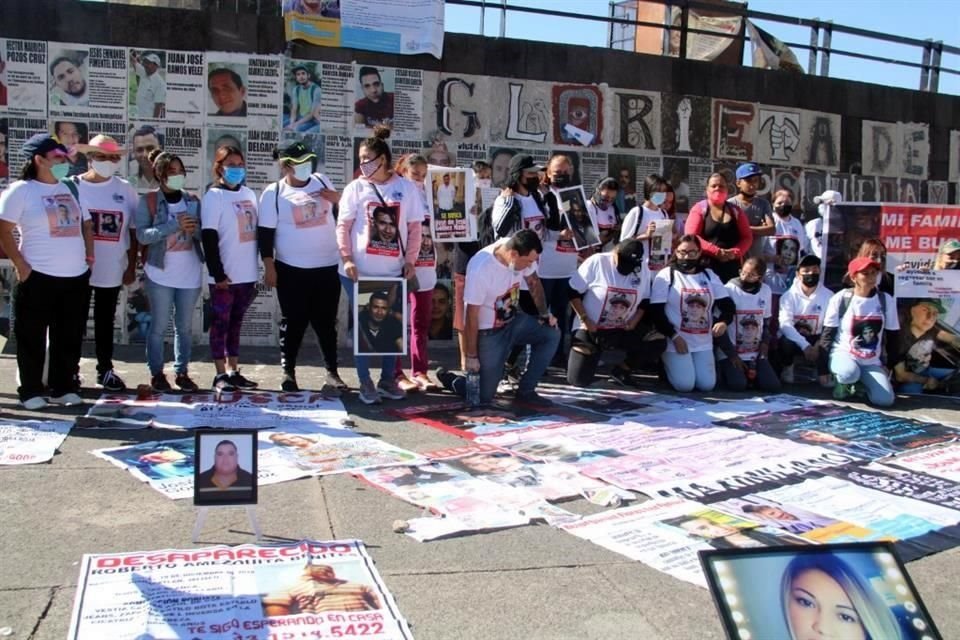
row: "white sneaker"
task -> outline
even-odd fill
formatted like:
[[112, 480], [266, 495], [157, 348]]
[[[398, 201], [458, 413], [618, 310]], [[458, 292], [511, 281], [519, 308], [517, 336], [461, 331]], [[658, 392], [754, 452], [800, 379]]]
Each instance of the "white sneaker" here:
[[780, 378], [782, 383], [787, 384], [794, 384], [795, 380], [794, 371], [794, 366], [792, 364], [783, 368]]
[[50, 404], [66, 406], [66, 407], [82, 405], [84, 400], [76, 393], [66, 393], [61, 396], [55, 397], [51, 396], [49, 399]]
[[375, 404], [379, 404], [382, 402], [379, 394], [372, 380], [368, 380], [361, 383], [359, 394], [359, 398], [363, 403], [368, 405]]
[[48, 404], [47, 400], [41, 396], [35, 396], [23, 401], [19, 402], [24, 409], [32, 411], [37, 411], [46, 408]]

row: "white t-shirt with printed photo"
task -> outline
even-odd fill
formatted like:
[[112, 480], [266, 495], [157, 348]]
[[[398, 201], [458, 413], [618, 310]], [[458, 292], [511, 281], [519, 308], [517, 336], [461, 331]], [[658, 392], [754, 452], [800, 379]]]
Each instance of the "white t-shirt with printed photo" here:
[[304, 187], [294, 187], [284, 180], [268, 185], [261, 194], [258, 226], [276, 229], [275, 242], [276, 260], [290, 266], [307, 269], [333, 266], [339, 262], [336, 238], [336, 222], [333, 215], [333, 205], [320, 195], [325, 188], [332, 188], [332, 183], [326, 176], [314, 174]]
[[437, 251], [436, 246], [433, 241], [430, 225], [431, 218], [428, 214], [421, 223], [422, 233], [421, 247], [414, 265], [420, 291], [432, 290], [437, 282]]
[[752, 361], [758, 357], [764, 322], [772, 317], [772, 290], [765, 284], [761, 284], [760, 290], [756, 293], [748, 293], [731, 281], [725, 285], [730, 297], [733, 301], [736, 309], [734, 320], [728, 327], [728, 335], [736, 350], [737, 356], [744, 361]]
[[[426, 206], [420, 188], [413, 182], [394, 174], [386, 183], [376, 185], [364, 178], [358, 178], [347, 185], [342, 193], [339, 210], [339, 222], [353, 222], [349, 234], [354, 262], [360, 275], [365, 277], [378, 276], [398, 277], [402, 272], [407, 241], [407, 224], [424, 220]], [[341, 274], [345, 274], [342, 262], [338, 268]], [[383, 198], [378, 197], [377, 189]]]
[[482, 249], [470, 259], [467, 268], [464, 292], [464, 304], [479, 307], [478, 326], [480, 330], [501, 327], [513, 321], [517, 313], [521, 313], [519, 305], [520, 282], [538, 270], [536, 262], [521, 271], [513, 272], [494, 255], [495, 250], [508, 240], [503, 239]]
[[[575, 273], [578, 263], [578, 252], [574, 245], [572, 237], [566, 240], [560, 238], [560, 231], [547, 230], [544, 226], [542, 239], [543, 251], [540, 258], [539, 267], [539, 277], [547, 279], [568, 278]], [[560, 200], [559, 193], [555, 190], [551, 190], [558, 204]]]
[[130, 244], [130, 231], [138, 202], [138, 196], [135, 189], [125, 180], [115, 176], [106, 181], [97, 183], [79, 179], [78, 186], [81, 206], [90, 217], [93, 223], [94, 250], [95, 262], [91, 269], [90, 286], [111, 288], [121, 286], [124, 272], [128, 265], [128, 252]]
[[82, 222], [90, 219], [88, 213], [80, 207], [67, 186], [61, 183], [49, 184], [33, 180], [23, 181], [18, 179], [0, 194], [0, 219], [17, 225], [20, 236], [19, 250], [32, 269], [47, 275], [59, 277], [75, 277], [87, 272], [86, 253], [82, 232]]
[[794, 238], [798, 241], [801, 253], [806, 254], [811, 252], [810, 246], [803, 223], [792, 215], [786, 218], [774, 214], [775, 231], [774, 235], [767, 238], [767, 246], [765, 249], [765, 256], [776, 256], [776, 250], [777, 240], [781, 238]]
[[[585, 260], [570, 279], [570, 287], [584, 294], [582, 300], [587, 317], [596, 324], [599, 330], [623, 329], [628, 321], [633, 317], [641, 301], [650, 297], [650, 273], [643, 267], [639, 274], [633, 273], [623, 276], [616, 268], [613, 255], [609, 253], [593, 254]], [[582, 325], [578, 316], [574, 317], [573, 331], [580, 329]]]
[[818, 286], [811, 297], [804, 294], [799, 281], [795, 281], [793, 286], [781, 296], [779, 303], [779, 313], [778, 322], [780, 335], [785, 336], [800, 348], [805, 349], [812, 345], [810, 339], [820, 335], [823, 329], [825, 314], [833, 292], [823, 286]]
[[[711, 329], [714, 323], [712, 313], [714, 301], [728, 297], [728, 291], [713, 271], [709, 269], [693, 274], [686, 274], [674, 269], [673, 286], [670, 286], [670, 267], [659, 270], [653, 281], [650, 300], [651, 304], [664, 303], [667, 320], [676, 328], [678, 334], [684, 338], [690, 352], [708, 351], [713, 348]], [[672, 340], [667, 340], [666, 352], [677, 351]]]
[[878, 294], [867, 298], [852, 294], [843, 318], [839, 317], [841, 297], [851, 294], [841, 290], [830, 298], [823, 324], [828, 327], [839, 327], [834, 344], [834, 348], [848, 354], [861, 365], [881, 365], [882, 337], [884, 329], [895, 331], [900, 329], [895, 299], [888, 294], [877, 291], [879, 295], [885, 296], [886, 317], [884, 318]]
[[[152, 282], [166, 287], [186, 289], [194, 289], [202, 287], [203, 273], [202, 263], [194, 247], [194, 242], [200, 242], [200, 230], [195, 231], [192, 237], [179, 230], [169, 235], [164, 240], [166, 245], [162, 269], [147, 263], [144, 268], [145, 273]], [[168, 211], [170, 218], [186, 212], [186, 203], [182, 199], [175, 203], [168, 203]]]
[[[254, 191], [243, 185], [236, 192], [214, 184], [202, 198], [201, 207], [202, 229], [211, 229], [218, 232], [219, 240], [219, 250], [224, 272], [233, 284], [254, 283], [259, 280], [259, 261], [256, 238], [258, 221], [257, 200]], [[208, 284], [215, 284], [215, 279], [209, 275]]]
[[[656, 234], [645, 242], [645, 260], [651, 272], [655, 274], [667, 264], [672, 253], [673, 231], [672, 220], [668, 232]], [[663, 211], [659, 209], [650, 209], [642, 206], [639, 224], [636, 228], [638, 234], [646, 233], [647, 229], [651, 222], [656, 223], [670, 220], [669, 216]]]

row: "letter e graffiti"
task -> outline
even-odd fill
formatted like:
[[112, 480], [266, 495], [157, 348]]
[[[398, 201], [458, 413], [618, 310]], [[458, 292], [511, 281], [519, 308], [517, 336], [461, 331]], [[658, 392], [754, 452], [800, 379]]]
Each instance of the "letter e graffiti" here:
[[907, 174], [921, 177], [925, 177], [925, 162], [920, 158], [921, 150], [925, 149], [926, 135], [926, 130], [917, 130], [907, 133], [904, 142], [904, 170]]
[[[523, 89], [523, 85], [518, 83], [509, 83], [510, 94], [509, 113], [507, 132], [505, 136], [507, 139], [543, 143], [547, 135], [545, 114], [534, 113], [539, 110], [536, 105], [528, 103], [521, 105], [521, 96]], [[520, 130], [522, 116], [526, 125], [532, 121], [541, 122], [542, 131]], [[523, 107], [523, 112], [521, 115], [521, 107]]]
[[619, 99], [619, 139], [615, 146], [621, 148], [627, 148], [655, 150], [652, 132], [649, 125], [645, 120], [646, 116], [651, 113], [653, 106], [653, 101], [651, 97], [643, 95], [617, 94]]
[[[466, 138], [470, 138], [479, 130], [481, 126], [477, 111], [473, 110], [474, 85], [460, 78], [448, 78], [440, 81], [437, 88], [436, 100], [437, 122], [438, 129], [448, 135], [457, 135]], [[462, 131], [455, 131], [453, 125], [462, 123]], [[460, 92], [455, 90], [462, 88]]]

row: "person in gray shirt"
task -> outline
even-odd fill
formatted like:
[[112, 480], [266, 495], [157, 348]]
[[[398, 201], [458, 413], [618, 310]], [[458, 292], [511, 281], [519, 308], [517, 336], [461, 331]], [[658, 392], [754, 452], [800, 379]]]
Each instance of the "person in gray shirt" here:
[[757, 163], [741, 163], [736, 169], [736, 185], [738, 189], [738, 194], [728, 200], [738, 206], [746, 213], [753, 235], [753, 243], [748, 253], [751, 257], [763, 257], [763, 252], [767, 237], [775, 234], [775, 226], [772, 215], [772, 204], [766, 199], [757, 197], [757, 192], [760, 188], [762, 173]]

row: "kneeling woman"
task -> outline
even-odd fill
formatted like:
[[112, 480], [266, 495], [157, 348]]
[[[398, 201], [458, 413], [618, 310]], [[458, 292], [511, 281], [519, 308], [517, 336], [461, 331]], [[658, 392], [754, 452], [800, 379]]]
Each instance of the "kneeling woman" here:
[[644, 242], [634, 239], [628, 239], [618, 244], [613, 251], [592, 255], [584, 261], [569, 281], [570, 302], [577, 316], [574, 322], [573, 345], [568, 357], [567, 378], [569, 383], [576, 386], [587, 386], [593, 382], [602, 351], [609, 349], [625, 350], [628, 354], [625, 363], [616, 367], [611, 374], [614, 380], [625, 385], [631, 385], [631, 367], [643, 360], [653, 361], [660, 356], [665, 346], [663, 339], [650, 340], [652, 325], [641, 323], [648, 305], [650, 292], [650, 275], [644, 263]]
[[[688, 234], [681, 237], [669, 266], [659, 271], [652, 284], [650, 311], [654, 325], [667, 339], [663, 360], [668, 381], [676, 391], [687, 392], [694, 390], [711, 391], [716, 385], [716, 371], [712, 339], [724, 336], [734, 315], [734, 306], [727, 291], [715, 273], [701, 264], [701, 242], [696, 235]], [[714, 322], [714, 308], [720, 318]]]
[[767, 269], [764, 261], [756, 257], [749, 257], [743, 263], [738, 277], [731, 280], [725, 285], [735, 306], [735, 319], [728, 329], [728, 334], [717, 341], [718, 366], [726, 387], [736, 391], [744, 391], [750, 383], [758, 389], [769, 391], [780, 391], [780, 381], [772, 368], [768, 359], [770, 340], [770, 320], [772, 316], [772, 290], [760, 280]]
[[828, 304], [821, 339], [821, 348], [828, 349], [830, 368], [836, 379], [833, 397], [841, 401], [855, 394], [857, 383], [863, 383], [869, 403], [883, 407], [891, 406], [895, 398], [888, 371], [881, 362], [882, 346], [885, 333], [891, 345], [897, 345], [900, 328], [895, 299], [877, 288], [881, 265], [869, 257], [855, 257], [848, 265], [848, 275], [853, 284], [852, 289], [844, 289], [833, 295]]

